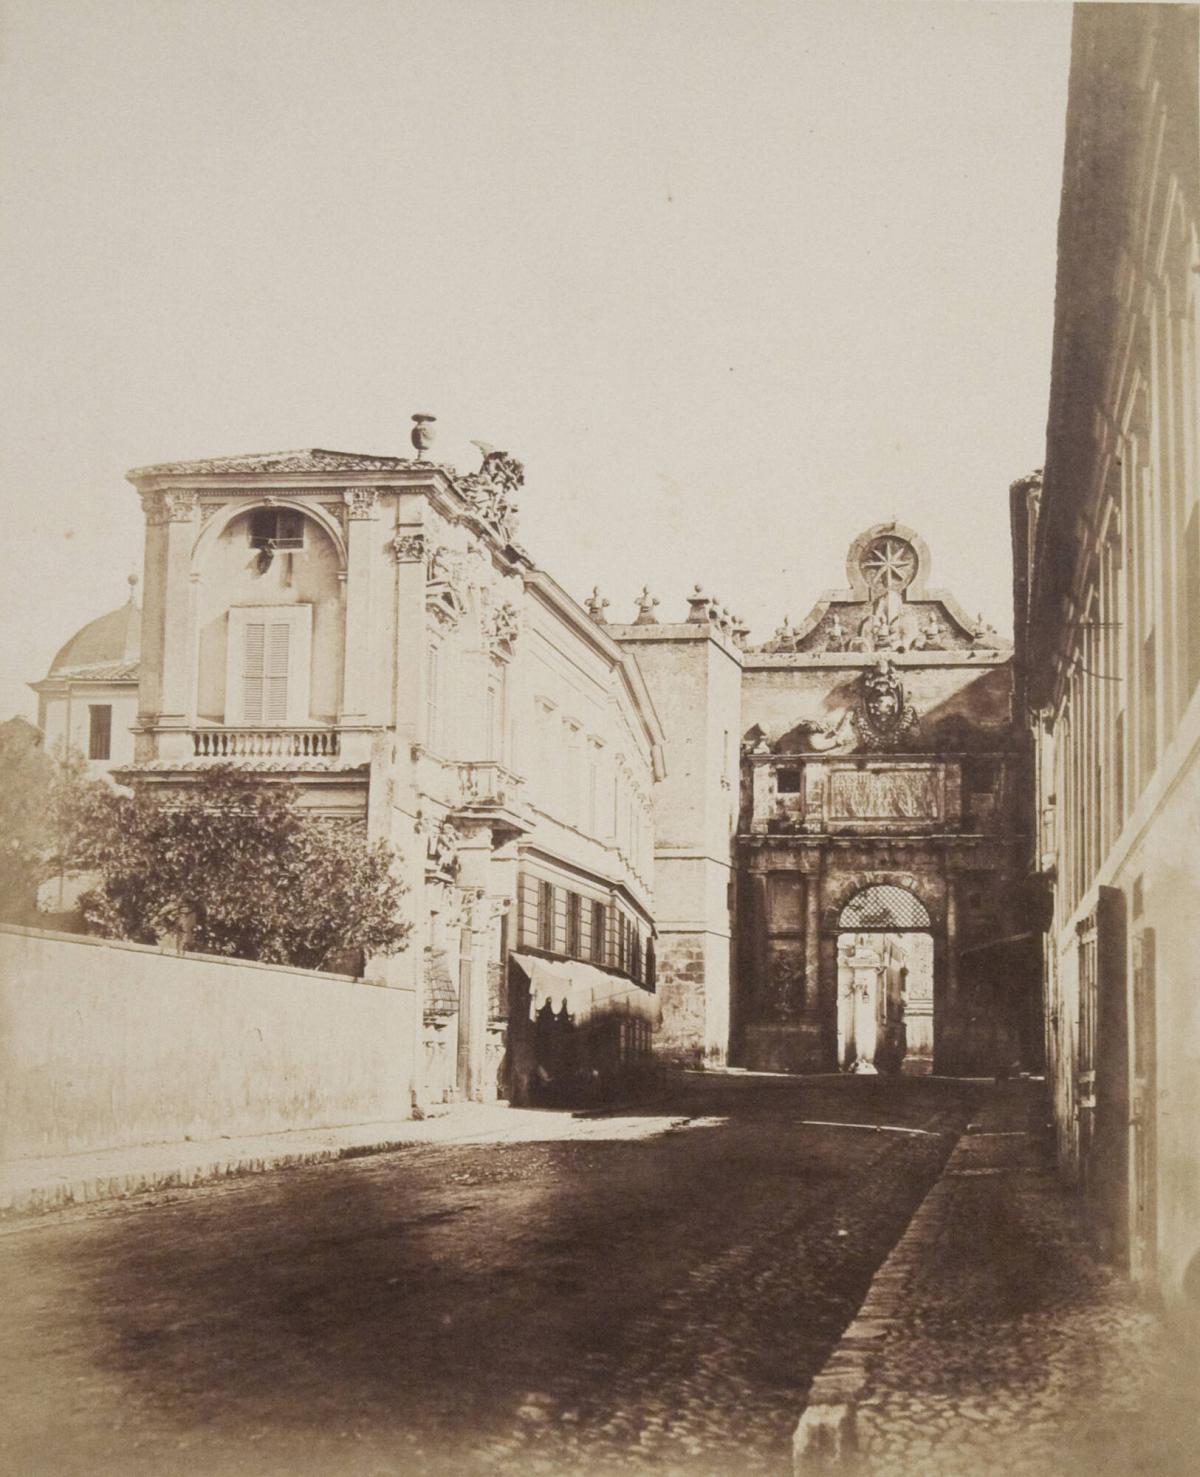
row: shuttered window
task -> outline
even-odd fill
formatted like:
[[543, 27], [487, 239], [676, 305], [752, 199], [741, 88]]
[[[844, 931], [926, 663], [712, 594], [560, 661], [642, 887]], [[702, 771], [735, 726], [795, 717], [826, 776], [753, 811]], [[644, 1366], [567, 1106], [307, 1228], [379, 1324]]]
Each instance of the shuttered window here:
[[247, 723], [267, 722], [271, 723], [286, 722], [288, 715], [289, 652], [291, 632], [290, 623], [251, 621], [245, 625], [243, 676], [243, 717]]
[[311, 606], [270, 607], [236, 607], [230, 611], [226, 684], [226, 722], [237, 724], [267, 725], [309, 722], [309, 689]]
[[555, 890], [552, 884], [542, 881], [539, 886], [539, 946], [548, 951], [554, 951], [555, 933]]

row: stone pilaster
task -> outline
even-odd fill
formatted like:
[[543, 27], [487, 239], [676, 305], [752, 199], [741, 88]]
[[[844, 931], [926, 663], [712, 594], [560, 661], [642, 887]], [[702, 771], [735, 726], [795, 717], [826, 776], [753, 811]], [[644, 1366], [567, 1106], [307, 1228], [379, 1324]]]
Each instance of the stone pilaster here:
[[369, 722], [371, 702], [369, 688], [373, 640], [372, 599], [372, 568], [375, 552], [373, 545], [378, 519], [378, 489], [371, 487], [350, 487], [345, 492], [347, 512], [347, 574], [345, 590], [345, 629], [344, 670], [341, 720], [344, 724]]
[[488, 963], [491, 934], [491, 911], [488, 894], [491, 865], [491, 827], [479, 826], [461, 833], [458, 852], [460, 886], [464, 894], [463, 922], [460, 939], [457, 1077], [460, 1097], [465, 1100], [479, 1100], [482, 1091], [488, 1020]]
[[804, 1009], [806, 1014], [819, 1019], [821, 1006], [819, 991], [820, 965], [820, 879], [818, 874], [807, 874], [804, 878], [805, 902], [805, 936], [804, 940], [805, 958]]
[[[187, 489], [148, 492], [141, 496], [146, 525], [142, 666], [143, 677], [140, 695], [140, 721], [161, 728], [184, 729], [189, 720], [194, 679], [194, 591], [191, 579], [193, 546], [196, 529], [196, 493]], [[160, 740], [158, 757], [184, 757], [184, 753], [166, 755]]]

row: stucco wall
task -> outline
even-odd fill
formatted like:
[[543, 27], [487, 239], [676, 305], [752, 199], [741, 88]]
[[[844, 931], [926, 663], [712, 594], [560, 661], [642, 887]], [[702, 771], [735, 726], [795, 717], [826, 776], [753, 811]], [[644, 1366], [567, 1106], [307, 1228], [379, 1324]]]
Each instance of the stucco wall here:
[[194, 956], [171, 956], [148, 948], [4, 927], [0, 929], [0, 1155], [4, 1160], [173, 1141], [407, 1118], [410, 1114], [415, 1026], [412, 994], [331, 975]]
[[[1135, 999], [1131, 999], [1131, 1049], [1136, 1063], [1138, 1029], [1146, 1031], [1157, 1050], [1157, 1079], [1154, 1096], [1157, 1138], [1157, 1253], [1159, 1282], [1168, 1301], [1179, 1299], [1186, 1274], [1194, 1309], [1200, 1279], [1200, 1142], [1196, 1131], [1200, 1118], [1200, 991], [1197, 987], [1197, 935], [1200, 923], [1200, 753], [1193, 751], [1190, 762], [1152, 820], [1144, 840], [1132, 850], [1117, 879], [1132, 900], [1138, 878], [1143, 911], [1131, 905], [1129, 930], [1131, 951], [1139, 935], [1153, 929], [1155, 1018], [1152, 1023], [1140, 1020]], [[1130, 990], [1133, 997], [1133, 961], [1131, 957]]]
[[89, 709], [92, 704], [111, 706], [111, 747], [109, 760], [88, 760], [90, 773], [99, 774], [132, 761], [134, 749], [131, 727], [137, 719], [138, 699], [136, 684], [77, 683], [69, 699], [65, 693], [43, 696], [39, 721], [44, 733], [44, 749], [53, 754], [61, 743], [87, 757], [89, 750], [90, 720]]

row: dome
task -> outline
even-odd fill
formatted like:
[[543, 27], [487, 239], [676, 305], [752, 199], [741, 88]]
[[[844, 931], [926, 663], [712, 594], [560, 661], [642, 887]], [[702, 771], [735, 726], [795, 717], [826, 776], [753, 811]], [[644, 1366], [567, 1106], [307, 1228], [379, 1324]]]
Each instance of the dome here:
[[131, 593], [129, 600], [121, 607], [95, 619], [80, 629], [61, 648], [52, 660], [49, 676], [96, 666], [136, 664], [140, 654], [141, 612]]

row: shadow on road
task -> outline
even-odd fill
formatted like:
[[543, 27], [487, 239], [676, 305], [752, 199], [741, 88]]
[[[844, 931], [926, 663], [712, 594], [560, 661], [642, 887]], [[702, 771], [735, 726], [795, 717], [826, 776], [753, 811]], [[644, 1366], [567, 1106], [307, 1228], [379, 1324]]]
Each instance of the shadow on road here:
[[677, 1080], [649, 1116], [724, 1119], [719, 1125], [627, 1141], [587, 1137], [551, 1142], [427, 1146], [190, 1192], [167, 1203], [33, 1231], [0, 1242], [0, 1265], [17, 1279], [1, 1367], [17, 1417], [3, 1441], [28, 1472], [346, 1473], [597, 1472], [634, 1469], [749, 1472], [777, 1467], [808, 1383], [949, 1151], [953, 1139], [805, 1128], [804, 1117], [960, 1128], [969, 1114], [972, 1090], [927, 1079], [797, 1082], [698, 1075]]

